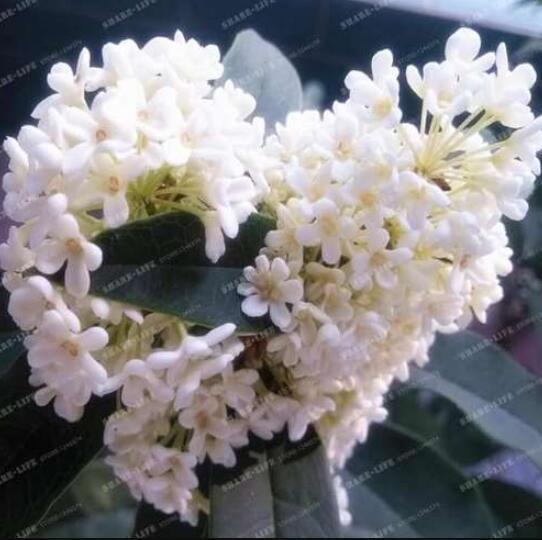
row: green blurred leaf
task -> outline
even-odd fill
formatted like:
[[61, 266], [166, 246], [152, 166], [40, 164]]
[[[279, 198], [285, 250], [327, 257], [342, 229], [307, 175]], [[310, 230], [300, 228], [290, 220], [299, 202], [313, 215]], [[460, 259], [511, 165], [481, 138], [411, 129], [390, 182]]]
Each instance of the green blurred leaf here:
[[193, 527], [188, 523], [180, 521], [177, 514], [168, 515], [156, 510], [153, 506], [146, 503], [140, 503], [138, 508], [134, 526], [132, 528], [131, 538], [145, 538], [162, 539], [167, 538], [178, 539], [185, 539], [207, 538], [207, 519], [200, 514], [200, 520], [197, 527]]
[[41, 533], [34, 537], [43, 538], [65, 538], [69, 539], [92, 538], [129, 538], [133, 525], [135, 513], [135, 509], [120, 509], [113, 512], [82, 517], [77, 519], [61, 519], [60, 523], [47, 528]]
[[498, 527], [492, 534], [492, 538], [533, 538], [538, 539], [542, 538], [542, 498], [522, 488], [503, 482], [495, 480], [487, 480], [481, 486], [484, 496], [498, 518]]
[[108, 514], [122, 508], [132, 507], [136, 505], [135, 499], [132, 497], [126, 484], [116, 477], [112, 468], [105, 463], [104, 459], [98, 457], [87, 465], [70, 487], [70, 492], [74, 499], [87, 514]]
[[[463, 412], [451, 401], [427, 390], [408, 390], [388, 401], [387, 406], [389, 413], [388, 420], [393, 424], [401, 427], [423, 439], [431, 439], [436, 437], [434, 448], [446, 456], [460, 466], [472, 465], [492, 455], [503, 447], [486, 435], [473, 423], [461, 425], [461, 420], [464, 416]], [[401, 386], [400, 390], [406, 390], [409, 386]]]
[[311, 537], [316, 538], [337, 537], [340, 533], [335, 494], [326, 457], [318, 437], [312, 432], [296, 444], [288, 442], [284, 434], [267, 444], [252, 446], [234, 469], [226, 470], [218, 468], [213, 469], [211, 493], [210, 538], [248, 537], [285, 538]]
[[22, 360], [13, 364], [0, 380], [0, 502], [0, 538], [28, 534], [39, 526], [40, 521], [52, 504], [74, 480], [82, 469], [102, 449], [103, 422], [115, 409], [114, 397], [91, 401], [82, 420], [76, 423], [70, 424], [56, 415], [51, 407], [40, 408], [35, 405], [32, 398], [34, 390], [27, 382], [29, 372], [27, 362]]
[[460, 469], [434, 449], [436, 440], [419, 438], [396, 426], [388, 425], [376, 425], [372, 427], [367, 443], [359, 446], [347, 464], [348, 477], [345, 482], [354, 523], [348, 535], [355, 536], [356, 530], [368, 537], [391, 537], [402, 538], [423, 537], [432, 538], [467, 537], [486, 538], [495, 528], [495, 521], [477, 486], [471, 489], [464, 489], [467, 478]]
[[297, 444], [285, 440], [281, 446], [272, 446], [268, 453], [268, 458], [272, 465], [270, 469], [270, 479], [274, 503], [275, 527], [278, 538], [298, 538], [302, 537], [323, 538], [336, 538], [340, 528], [336, 497], [324, 449], [315, 433], [309, 432], [305, 438]]
[[245, 266], [252, 264], [264, 242], [265, 234], [274, 227], [273, 221], [255, 213], [241, 227], [237, 238], [226, 242], [226, 254], [214, 265], [205, 255], [205, 232], [201, 221], [193, 215], [182, 212], [176, 212], [130, 223], [120, 228], [107, 231], [96, 237], [95, 242], [103, 249], [104, 261], [102, 267], [92, 274], [91, 292], [96, 295], [127, 303], [150, 310], [178, 316], [189, 322], [212, 328], [228, 322], [236, 324], [239, 332], [251, 333], [263, 330], [269, 325], [267, 318], [248, 318], [240, 310], [242, 299], [236, 291]]
[[519, 365], [503, 350], [489, 340], [470, 332], [462, 332], [453, 335], [439, 336], [431, 351], [431, 362], [423, 369], [413, 368], [410, 384], [416, 387], [428, 389], [449, 399], [457, 405], [466, 415], [457, 423], [464, 427], [473, 421], [487, 434], [495, 440], [507, 446], [526, 452], [532, 460], [542, 467], [542, 416], [540, 412], [542, 401], [541, 381]]
[[256, 99], [257, 106], [254, 114], [265, 119], [268, 130], [272, 130], [277, 122], [283, 122], [290, 111], [298, 111], [302, 109], [303, 99], [302, 85], [297, 71], [288, 58], [274, 45], [265, 40], [254, 30], [250, 29], [239, 32], [236, 37], [230, 49], [226, 54], [223, 60], [225, 71], [221, 82], [229, 79], [249, 93]]

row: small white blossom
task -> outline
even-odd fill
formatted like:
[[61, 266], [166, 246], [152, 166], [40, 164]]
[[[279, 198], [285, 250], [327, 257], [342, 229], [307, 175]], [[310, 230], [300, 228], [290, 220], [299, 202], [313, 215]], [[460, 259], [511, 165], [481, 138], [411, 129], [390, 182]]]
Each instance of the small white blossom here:
[[59, 217], [51, 227], [50, 237], [42, 242], [36, 252], [36, 268], [46, 274], [55, 274], [66, 262], [65, 281], [66, 289], [75, 296], [82, 297], [86, 295], [90, 287], [90, 279], [89, 272], [95, 270], [102, 264], [102, 254], [100, 248], [90, 242], [81, 234], [78, 223], [72, 215], [67, 214]]
[[256, 258], [256, 267], [248, 267], [243, 271], [247, 282], [238, 285], [238, 293], [248, 297], [242, 303], [243, 312], [252, 317], [262, 316], [269, 312], [272, 322], [280, 328], [287, 327], [291, 320], [291, 314], [286, 304], [294, 304], [301, 300], [303, 293], [303, 285], [299, 279], [288, 279], [290, 271], [283, 259], [275, 258], [271, 263], [265, 255], [261, 255]]

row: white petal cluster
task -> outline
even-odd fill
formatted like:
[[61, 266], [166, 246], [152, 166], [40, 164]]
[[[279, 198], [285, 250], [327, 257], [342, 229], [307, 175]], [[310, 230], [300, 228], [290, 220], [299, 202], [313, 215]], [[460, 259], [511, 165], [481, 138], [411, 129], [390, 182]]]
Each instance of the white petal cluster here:
[[[393, 381], [408, 379], [410, 362], [425, 363], [436, 332], [453, 332], [465, 327], [474, 316], [484, 322], [488, 307], [503, 297], [499, 279], [511, 271], [511, 251], [501, 218], [522, 219], [527, 211], [526, 200], [541, 169], [536, 153], [542, 148], [542, 118], [535, 119], [528, 104], [536, 75], [531, 65], [509, 66], [504, 43], [495, 53], [480, 54], [480, 36], [463, 27], [448, 39], [443, 63], [430, 62], [421, 71], [410, 65], [405, 72], [408, 84], [421, 100], [419, 125], [402, 122], [397, 69], [389, 49], [374, 55], [371, 75], [355, 71], [347, 75], [345, 83], [350, 92], [347, 102], [336, 102], [332, 110], [292, 112], [268, 139], [264, 148], [267, 159], [265, 174], [271, 190], [264, 200], [265, 210], [277, 218], [277, 230], [270, 233], [254, 268], [247, 268], [238, 292], [247, 297], [242, 306], [247, 315], [260, 316], [267, 313], [281, 332], [267, 343], [268, 367], [283, 385], [289, 409], [288, 425], [292, 439], [300, 438], [310, 423], [315, 423], [333, 465], [341, 467], [356, 443], [365, 439], [371, 422], [385, 419], [384, 398]], [[496, 142], [486, 130], [500, 126], [516, 130]]]
[[[207, 230], [206, 254], [215, 262], [224, 252], [224, 236], [235, 238], [240, 224], [253, 212], [261, 190], [256, 160], [263, 139], [264, 127], [262, 118], [246, 119], [255, 109], [255, 99], [227, 81], [222, 85], [214, 82], [224, 74], [217, 46], [204, 47], [177, 32], [173, 40], [160, 37], [152, 39], [141, 48], [131, 39], [103, 47], [103, 67], [90, 67], [89, 50], [82, 50], [75, 73], [67, 64], [55, 64], [48, 77], [49, 85], [55, 93], [41, 102], [32, 112], [37, 124], [23, 126], [16, 138], [8, 138], [3, 146], [10, 159], [10, 172], [4, 176], [5, 212], [11, 219], [24, 224], [25, 240], [37, 255], [36, 267], [45, 274], [55, 273], [67, 260], [67, 290], [77, 296], [84, 296], [88, 290], [89, 273], [101, 263], [95, 247], [84, 241], [102, 228], [118, 227], [130, 219], [178, 209], [195, 213], [205, 222]], [[16, 251], [17, 239], [13, 237], [10, 252], [2, 251], [3, 265], [15, 271], [24, 265], [24, 252]]]
[[[77, 422], [90, 398], [116, 392], [120, 407], [106, 422], [104, 441], [112, 453], [107, 460], [136, 497], [194, 524], [209, 505], [198, 486], [198, 467], [206, 460], [229, 467], [236, 464], [236, 449], [248, 444], [250, 433], [267, 440], [286, 428], [292, 441], [300, 440], [314, 424], [336, 469], [344, 464], [356, 442], [365, 440], [370, 424], [385, 419], [384, 396], [394, 381], [408, 378], [410, 362], [425, 363], [436, 332], [452, 332], [466, 326], [474, 316], [484, 322], [488, 307], [503, 297], [499, 279], [511, 271], [511, 252], [501, 218], [522, 219], [540, 164], [536, 154], [542, 147], [542, 119], [535, 119], [529, 105], [535, 73], [529, 64], [510, 68], [504, 44], [494, 53], [480, 54], [480, 38], [473, 30], [461, 29], [447, 41], [444, 61], [406, 70], [407, 82], [422, 101], [419, 126], [403, 122], [399, 99], [399, 72], [388, 49], [374, 56], [370, 74], [353, 71], [345, 78], [350, 97], [322, 114], [316, 111], [292, 112], [265, 142], [263, 120], [251, 117], [256, 100], [229, 82], [219, 83], [223, 70], [218, 50], [176, 34], [173, 40], [156, 37], [142, 47], [130, 40], [104, 46], [102, 67], [91, 67], [89, 51], [83, 50], [75, 70], [64, 64], [54, 65], [47, 80], [54, 93], [39, 104], [32, 115], [38, 121], [4, 143], [11, 170], [4, 176], [5, 212], [15, 223], [0, 250], [4, 286], [10, 291], [9, 314], [25, 332], [36, 402], [41, 405], [52, 403], [59, 416]], [[235, 238], [241, 225], [255, 210], [273, 216], [278, 224], [237, 289], [248, 317], [270, 317], [273, 333], [239, 337], [233, 324], [227, 323], [205, 333], [180, 319], [88, 295], [93, 273], [102, 263], [102, 253], [92, 240], [99, 232], [136, 219], [181, 209], [199, 217], [205, 226], [207, 256], [215, 263], [225, 251], [225, 238]], [[339, 480], [335, 480], [343, 522], [350, 522], [345, 491]], [[499, 124], [512, 132], [495, 140], [486, 132]], [[63, 285], [49, 278], [63, 270]]]
[[[89, 51], [82, 50], [75, 71], [65, 63], [54, 65], [47, 79], [53, 94], [38, 104], [33, 113], [34, 124], [22, 126], [16, 138], [8, 137], [3, 146], [9, 158], [9, 171], [3, 178], [5, 214], [18, 225], [10, 228], [8, 240], [0, 246], [0, 266], [5, 272], [3, 282], [11, 293], [8, 311], [19, 326], [30, 335], [25, 340], [37, 404], [52, 403], [57, 414], [70, 421], [79, 421], [90, 398], [117, 391], [122, 409], [107, 422], [106, 442], [114, 454], [110, 459], [119, 476], [127, 481], [134, 493], [166, 512], [179, 512], [182, 519], [196, 521], [200, 510], [206, 510], [206, 500], [199, 494], [194, 468], [208, 456], [216, 463], [235, 464], [234, 448], [247, 442], [246, 423], [232, 422], [229, 415], [235, 408], [250, 416], [254, 408], [257, 371], [233, 369], [233, 360], [243, 351], [242, 343], [231, 337], [236, 327], [227, 324], [202, 337], [191, 337], [181, 321], [88, 295], [93, 272], [102, 265], [102, 252], [92, 240], [98, 233], [136, 219], [182, 209], [199, 217], [206, 227], [206, 253], [214, 263], [225, 252], [225, 237], [234, 238], [262, 196], [263, 177], [259, 171], [265, 124], [261, 118], [250, 118], [256, 106], [254, 98], [229, 82], [219, 83], [224, 71], [217, 46], [203, 46], [177, 31], [173, 39], [157, 37], [140, 47], [132, 40], [104, 45], [102, 67], [91, 67]], [[49, 278], [63, 271], [63, 287]], [[264, 420], [250, 419], [254, 426], [264, 425]]]

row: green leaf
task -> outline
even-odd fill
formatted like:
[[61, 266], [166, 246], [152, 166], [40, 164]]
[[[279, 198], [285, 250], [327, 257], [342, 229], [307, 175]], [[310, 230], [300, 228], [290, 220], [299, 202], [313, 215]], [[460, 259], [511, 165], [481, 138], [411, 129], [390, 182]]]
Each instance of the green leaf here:
[[265, 40], [253, 29], [241, 31], [237, 36], [223, 60], [225, 71], [221, 82], [229, 79], [249, 93], [256, 99], [257, 106], [254, 114], [265, 119], [268, 130], [272, 130], [277, 122], [283, 122], [287, 114], [291, 111], [297, 111], [302, 109], [303, 97], [302, 85], [297, 71], [288, 58], [274, 45]]
[[135, 510], [126, 508], [106, 513], [100, 513], [75, 519], [71, 519], [61, 518], [60, 523], [45, 529], [42, 534], [34, 536], [39, 538], [72, 539], [76, 539], [89, 538], [93, 539], [100, 538], [129, 538], [132, 528]]
[[250, 450], [245, 448], [236, 452], [238, 461], [235, 467], [229, 470], [215, 465], [212, 470], [212, 481], [210, 487], [210, 498], [209, 537], [214, 538], [248, 538], [252, 537], [267, 538], [276, 538], [276, 534], [273, 505], [273, 496], [266, 451], [259, 448]]
[[495, 440], [505, 445], [526, 452], [532, 460], [542, 467], [542, 450], [540, 444], [542, 433], [542, 416], [540, 412], [542, 401], [542, 389], [540, 380], [528, 372], [517, 363], [504, 351], [489, 340], [470, 332], [462, 332], [457, 334], [438, 337], [431, 351], [431, 361], [423, 370], [413, 368], [410, 384], [416, 387], [428, 389], [451, 400], [465, 413], [458, 424], [465, 426], [471, 422], [475, 423], [487, 434]]
[[486, 538], [495, 528], [495, 523], [478, 487], [462, 490], [467, 478], [460, 469], [432, 448], [436, 440], [420, 439], [395, 426], [387, 425], [374, 425], [365, 444], [358, 446], [353, 456], [347, 463], [347, 469], [350, 476], [345, 482], [350, 501], [350, 510], [353, 515], [354, 532], [361, 529], [366, 537], [446, 537], [475, 537]]
[[271, 463], [278, 464], [270, 468], [271, 485], [274, 501], [275, 527], [278, 538], [321, 537], [336, 538], [340, 529], [336, 497], [325, 452], [316, 434], [310, 433], [299, 443], [292, 443], [287, 440], [279, 447], [272, 447], [268, 453]]
[[[435, 438], [434, 448], [457, 464], [463, 466], [473, 465], [493, 455], [503, 448], [484, 433], [475, 424], [470, 423], [463, 426], [460, 422], [464, 414], [453, 402], [430, 391], [413, 389], [406, 391], [402, 391], [397, 395], [391, 392], [392, 399], [388, 400], [386, 407], [389, 413], [388, 420], [393, 424], [401, 427], [421, 438], [428, 439]], [[401, 386], [401, 391], [409, 386]]]
[[[347, 528], [343, 536], [350, 538], [374, 538], [377, 531], [387, 531], [382, 537], [387, 538], [421, 538], [419, 534], [408, 524], [404, 517], [399, 514], [378, 494], [362, 483], [349, 490], [349, 508], [353, 518], [353, 524]], [[343, 481], [346, 486], [352, 485], [354, 476], [347, 470], [342, 472]]]
[[134, 526], [132, 531], [131, 538], [149, 538], [160, 539], [165, 538], [184, 539], [207, 538], [205, 532], [207, 525], [207, 521], [200, 513], [200, 521], [197, 527], [193, 527], [188, 523], [180, 521], [177, 514], [165, 514], [155, 509], [152, 505], [145, 503], [141, 503], [138, 508]]
[[90, 462], [81, 472], [71, 485], [69, 491], [69, 496], [66, 501], [59, 500], [58, 503], [74, 501], [83, 508], [85, 512], [92, 514], [109, 514], [121, 508], [136, 507], [136, 501], [132, 496], [126, 483], [122, 482], [114, 473], [113, 468], [106, 464], [104, 459], [99, 457]]
[[0, 538], [31, 534], [40, 528], [40, 521], [51, 505], [73, 481], [81, 470], [102, 448], [103, 424], [109, 414], [115, 410], [114, 397], [91, 401], [82, 420], [72, 424], [58, 417], [51, 407], [39, 408], [33, 402], [32, 397], [34, 390], [27, 382], [29, 372], [27, 362], [14, 362], [0, 380], [0, 501]]
[[522, 242], [522, 249], [520, 253], [520, 262], [525, 263], [530, 266], [538, 269], [540, 276], [540, 269], [539, 264], [542, 259], [542, 209], [536, 206], [532, 206], [524, 219], [520, 222], [520, 226]]
[[205, 232], [201, 221], [193, 215], [182, 212], [176, 212], [130, 223], [120, 228], [107, 231], [96, 237], [95, 242], [103, 249], [104, 263], [91, 277], [91, 294], [131, 304], [138, 307], [177, 316], [187, 321], [206, 327], [213, 328], [229, 321], [236, 324], [239, 333], [252, 333], [261, 331], [270, 325], [267, 318], [248, 318], [241, 311], [242, 298], [237, 294], [237, 286], [241, 279], [244, 267], [253, 263], [264, 243], [265, 236], [274, 226], [274, 221], [259, 214], [253, 214], [241, 227], [237, 238], [227, 241], [225, 255], [214, 265], [205, 255]]
[[295, 444], [287, 441], [285, 433], [268, 443], [253, 445], [240, 459], [236, 467], [230, 470], [214, 467], [212, 475], [211, 494], [210, 538], [248, 537], [289, 538], [311, 537], [316, 538], [336, 538], [340, 533], [336, 500], [328, 464], [318, 437], [312, 431], [301, 441]]
[[486, 500], [498, 518], [498, 527], [492, 534], [491, 538], [529, 538], [538, 539], [542, 538], [542, 498], [520, 487], [496, 480], [487, 480], [481, 486]]

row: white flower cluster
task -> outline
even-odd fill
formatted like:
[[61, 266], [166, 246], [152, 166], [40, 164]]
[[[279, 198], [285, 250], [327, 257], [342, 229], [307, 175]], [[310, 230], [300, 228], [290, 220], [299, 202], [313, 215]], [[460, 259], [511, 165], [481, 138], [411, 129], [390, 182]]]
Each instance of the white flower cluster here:
[[[407, 68], [407, 81], [422, 100], [420, 126], [401, 122], [398, 74], [389, 50], [374, 56], [371, 76], [353, 71], [345, 78], [351, 97], [322, 114], [315, 111], [293, 112], [264, 143], [264, 120], [250, 119], [256, 101], [231, 83], [216, 84], [223, 71], [216, 46], [203, 47], [177, 33], [174, 39], [154, 38], [140, 49], [132, 40], [104, 46], [102, 68], [91, 67], [88, 51], [82, 51], [75, 73], [65, 63], [54, 66], [47, 80], [55, 93], [34, 110], [37, 125], [25, 126], [3, 145], [10, 159], [10, 171], [4, 176], [5, 212], [21, 226], [11, 228], [7, 243], [0, 245], [0, 263], [10, 295], [9, 312], [27, 336], [28, 358], [37, 404], [53, 403], [57, 414], [71, 421], [78, 421], [91, 397], [117, 392], [121, 408], [107, 420], [104, 439], [112, 453], [107, 460], [136, 497], [194, 524], [209, 504], [198, 488], [197, 466], [207, 460], [230, 467], [236, 463], [235, 449], [248, 444], [250, 433], [267, 440], [287, 427], [291, 440], [300, 440], [314, 423], [335, 468], [342, 466], [357, 441], [364, 441], [371, 422], [385, 419], [384, 396], [394, 380], [408, 378], [408, 362], [424, 363], [436, 331], [451, 332], [468, 325], [473, 313], [483, 321], [488, 307], [503, 296], [498, 278], [512, 270], [502, 215], [521, 220], [527, 209], [526, 199], [541, 168], [536, 155], [542, 147], [542, 120], [534, 119], [528, 104], [536, 73], [528, 64], [510, 69], [505, 47], [479, 57], [480, 38], [473, 30], [461, 29], [447, 41], [445, 62], [427, 64], [421, 74], [414, 67]], [[190, 335], [190, 325], [172, 316], [142, 310], [88, 295], [92, 272], [102, 265], [102, 252], [92, 241], [97, 233], [132, 220], [178, 209], [196, 214], [206, 226], [206, 254], [214, 262], [225, 252], [224, 237], [235, 238], [241, 223], [255, 210], [276, 217], [277, 225], [239, 288], [244, 313], [253, 317], [269, 316], [277, 334], [237, 337], [234, 324], [227, 323], [202, 335]], [[500, 140], [490, 140], [484, 130], [497, 123], [515, 131]], [[349, 521], [345, 490], [336, 479], [343, 522]], [[64, 268], [63, 287], [45, 278]]]
[[[125, 478], [134, 493], [167, 512], [178, 511], [184, 518], [194, 521], [205, 502], [197, 493], [196, 463], [209, 455], [214, 461], [230, 465], [236, 461], [231, 446], [242, 444], [247, 438], [226, 416], [226, 406], [245, 408], [252, 397], [256, 371], [233, 371], [231, 363], [244, 347], [233, 337], [234, 325], [226, 325], [201, 338], [190, 338], [181, 321], [89, 296], [91, 273], [102, 265], [102, 251], [91, 241], [97, 233], [132, 220], [179, 209], [199, 216], [206, 228], [206, 254], [214, 262], [225, 252], [224, 236], [234, 238], [261, 196], [263, 176], [258, 171], [265, 124], [261, 118], [247, 119], [255, 109], [255, 99], [230, 83], [218, 84], [224, 70], [217, 46], [202, 46], [177, 31], [173, 40], [157, 36], [140, 48], [132, 39], [103, 47], [103, 67], [91, 67], [89, 51], [82, 50], [75, 70], [63, 63], [53, 66], [47, 80], [54, 93], [34, 109], [35, 125], [24, 125], [16, 138], [8, 138], [4, 144], [10, 170], [3, 178], [5, 214], [20, 226], [11, 226], [8, 241], [0, 246], [0, 267], [5, 271], [3, 283], [11, 293], [8, 310], [21, 329], [29, 332], [26, 343], [36, 403], [43, 406], [53, 401], [56, 413], [70, 421], [78, 421], [91, 397], [119, 391], [122, 410], [107, 422], [106, 443], [116, 453], [110, 460], [121, 478]], [[46, 278], [64, 268], [63, 288]], [[200, 389], [208, 379], [213, 383]]]
[[[239, 286], [245, 314], [255, 317], [267, 314], [280, 331], [267, 345], [269, 367], [286, 384], [293, 411], [288, 422], [291, 439], [300, 439], [309, 423], [314, 422], [334, 466], [342, 466], [356, 443], [364, 440], [371, 422], [385, 419], [384, 397], [393, 381], [408, 379], [410, 362], [425, 363], [436, 332], [454, 332], [470, 323], [473, 314], [484, 322], [488, 307], [503, 297], [499, 277], [511, 272], [511, 253], [501, 216], [521, 220], [527, 211], [526, 200], [541, 169], [536, 154], [542, 147], [542, 118], [534, 119], [529, 104], [536, 73], [528, 63], [511, 69], [504, 43], [494, 53], [479, 55], [481, 43], [478, 33], [463, 27], [448, 39], [443, 63], [429, 62], [420, 73], [413, 65], [406, 69], [407, 82], [422, 101], [419, 126], [403, 122], [399, 101], [399, 70], [394, 66], [392, 53], [387, 49], [373, 56], [371, 76], [355, 70], [345, 78], [350, 98], [322, 114], [316, 111], [293, 112], [266, 142], [266, 177], [271, 187], [262, 207], [277, 218], [278, 229], [270, 233], [254, 267], [245, 269], [246, 282]], [[485, 131], [498, 125], [516, 130], [497, 141]]]

